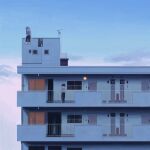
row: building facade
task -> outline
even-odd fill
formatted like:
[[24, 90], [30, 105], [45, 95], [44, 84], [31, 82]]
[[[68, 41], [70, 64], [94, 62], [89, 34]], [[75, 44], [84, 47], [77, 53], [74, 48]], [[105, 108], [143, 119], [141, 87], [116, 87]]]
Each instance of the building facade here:
[[60, 49], [60, 38], [32, 38], [28, 36], [22, 39], [22, 65], [18, 67], [18, 73], [21, 74], [22, 80], [22, 90], [17, 92], [17, 106], [21, 108], [21, 125], [17, 125], [17, 137], [21, 144], [21, 149], [24, 150], [117, 150], [146, 150], [150, 149], [150, 67], [102, 67], [68, 66], [68, 58], [63, 54], [62, 56]]

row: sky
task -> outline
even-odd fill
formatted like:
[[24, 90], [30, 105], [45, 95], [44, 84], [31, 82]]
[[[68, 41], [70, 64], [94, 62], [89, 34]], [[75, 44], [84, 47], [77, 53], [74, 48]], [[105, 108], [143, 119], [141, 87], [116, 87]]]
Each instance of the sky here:
[[[62, 29], [61, 43], [63, 52], [67, 52], [70, 59], [70, 65], [98, 65], [105, 66], [118, 65], [129, 66], [142, 65], [140, 66], [150, 65], [150, 8], [149, 10], [150, 0], [0, 0], [0, 92], [0, 149], [7, 150], [20, 150], [20, 144], [16, 140], [16, 124], [19, 124], [20, 120], [20, 109], [16, 107], [16, 91], [20, 89], [20, 75], [16, 75], [16, 66], [21, 64], [21, 38], [25, 36], [25, 27], [30, 25], [32, 33], [32, 37], [57, 37], [57, 32], [55, 30]], [[11, 144], [8, 144], [8, 134]]]

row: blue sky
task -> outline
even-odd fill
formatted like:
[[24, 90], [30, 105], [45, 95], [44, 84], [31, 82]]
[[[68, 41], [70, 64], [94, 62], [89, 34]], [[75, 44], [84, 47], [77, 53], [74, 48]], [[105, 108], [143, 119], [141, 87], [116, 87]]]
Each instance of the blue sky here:
[[[63, 29], [62, 34], [62, 47], [63, 51], [68, 53], [70, 58], [72, 58], [71, 64], [76, 65], [146, 65], [150, 65], [150, 0], [0, 0], [0, 92], [0, 149], [7, 150], [20, 150], [20, 144], [16, 142], [16, 124], [20, 124], [20, 110], [16, 106], [16, 93], [20, 88], [20, 76], [16, 76], [16, 67], [21, 61], [21, 38], [25, 36], [25, 27], [30, 25], [33, 37], [56, 37], [57, 35], [56, 29]], [[9, 137], [10, 144], [7, 143]], [[9, 111], [9, 113], [4, 113]]]
[[61, 28], [63, 29], [62, 38], [63, 51], [68, 52], [71, 56], [73, 55], [85, 57], [93, 57], [101, 58], [114, 57], [123, 53], [133, 52], [139, 50], [149, 51], [150, 47], [150, 10], [149, 8], [150, 4], [150, 0], [43, 0], [45, 1], [39, 0], [0, 0], [0, 33], [1, 37], [0, 48], [1, 56], [12, 57], [20, 57], [21, 51], [21, 39], [25, 34], [25, 28], [27, 25], [31, 27], [33, 36], [53, 37], [57, 36], [56, 30]]

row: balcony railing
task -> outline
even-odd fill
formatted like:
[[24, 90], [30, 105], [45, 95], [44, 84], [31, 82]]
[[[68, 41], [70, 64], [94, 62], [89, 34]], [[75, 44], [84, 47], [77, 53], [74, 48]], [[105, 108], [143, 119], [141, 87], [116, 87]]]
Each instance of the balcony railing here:
[[73, 141], [71, 140], [78, 141], [113, 141], [117, 142], [122, 141], [150, 141], [150, 125], [132, 125], [124, 124], [124, 127], [118, 126], [112, 129], [110, 125], [100, 125], [76, 124], [78, 125], [72, 124], [52, 124], [46, 125], [19, 125], [18, 128], [18, 140], [25, 141], [58, 141], [60, 138], [60, 141]]
[[129, 106], [130, 105], [141, 106], [145, 106], [150, 105], [150, 92], [134, 91], [133, 89], [132, 91], [128, 90], [120, 91], [121, 90], [109, 91], [111, 90], [104, 91], [106, 90], [98, 91], [90, 91], [76, 90], [56, 91], [49, 91], [43, 90], [45, 91], [24, 91], [18, 92], [18, 101], [22, 107], [23, 104], [29, 106], [34, 104], [32, 100], [36, 99], [36, 103], [34, 103], [35, 104], [42, 106], [42, 105], [46, 105], [46, 103], [75, 103], [76, 106], [91, 106], [112, 105], [125, 105]]
[[53, 137], [57, 136], [55, 137], [66, 136], [74, 136], [77, 130], [80, 132], [78, 133], [82, 133], [82, 130], [90, 128], [89, 129], [87, 132], [92, 132], [91, 127], [94, 131], [94, 129], [98, 129], [102, 131], [102, 136], [108, 136], [112, 137], [113, 136], [117, 137], [117, 136], [121, 137], [130, 135], [131, 131], [131, 126], [130, 126], [123, 124], [119, 126], [121, 127], [116, 127], [112, 125], [93, 125], [77, 124], [79, 125], [71, 124], [73, 125], [67, 124], [48, 124], [47, 133], [47, 134], [49, 137]]
[[59, 91], [61, 92], [57, 91], [47, 91], [47, 102], [50, 103], [74, 103], [75, 98], [74, 97], [74, 92], [72, 91], [65, 91], [63, 92]]
[[[107, 90], [99, 91], [91, 91], [75, 90], [67, 90], [63, 92], [59, 91], [47, 91], [47, 102], [52, 103], [74, 103], [75, 101], [76, 96], [78, 93], [82, 93], [84, 95], [92, 94], [99, 95], [99, 101], [104, 104], [114, 104], [118, 103], [123, 104], [123, 103], [127, 104], [131, 104], [133, 103], [134, 95], [137, 94], [150, 94], [150, 92], [134, 91], [133, 89], [132, 91], [128, 90], [120, 91], [121, 90], [111, 91]], [[92, 99], [94, 98], [93, 96]]]
[[48, 124], [47, 127], [47, 136], [50, 137], [54, 137], [69, 136], [74, 136], [74, 126], [73, 125], [69, 125], [65, 124], [66, 125], [62, 124]]

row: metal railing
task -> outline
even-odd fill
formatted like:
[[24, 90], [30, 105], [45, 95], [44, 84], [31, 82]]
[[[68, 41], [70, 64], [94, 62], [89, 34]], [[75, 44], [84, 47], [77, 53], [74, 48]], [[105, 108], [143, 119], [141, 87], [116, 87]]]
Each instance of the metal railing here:
[[66, 125], [62, 124], [48, 124], [47, 127], [47, 136], [51, 137], [55, 137], [55, 136], [59, 137], [64, 136], [74, 136], [74, 126], [72, 125], [64, 124]]
[[[34, 125], [19, 125], [20, 129], [30, 135], [30, 134], [37, 133], [37, 134], [46, 136], [51, 137], [76, 137], [80, 138], [80, 136], [81, 134], [85, 134], [85, 136], [91, 135], [94, 136], [94, 135], [98, 137], [95, 138], [102, 139], [111, 139], [115, 140], [115, 138], [120, 138], [125, 139], [129, 137], [129, 138], [134, 140], [134, 137], [136, 140], [138, 136], [139, 139], [141, 134], [144, 138], [149, 138], [150, 141], [150, 125], [143, 124], [145, 125], [139, 124], [130, 124], [126, 123], [121, 125], [117, 124], [108, 124], [94, 124], [94, 125], [82, 123], [78, 124], [71, 123], [71, 124], [63, 124], [58, 123], [60, 124], [52, 124]], [[84, 135], [82, 135], [83, 138]]]
[[26, 91], [29, 92], [35, 93], [37, 92], [41, 92], [46, 94], [46, 101], [49, 103], [75, 103], [76, 101], [76, 94], [78, 93], [82, 93], [84, 95], [93, 93], [93, 96], [91, 100], [92, 100], [94, 104], [94, 93], [96, 97], [99, 97], [99, 101], [103, 104], [133, 104], [134, 102], [133, 103], [134, 94], [137, 94], [142, 93], [140, 94], [149, 93], [150, 95], [150, 92], [139, 91], [135, 90], [122, 90], [124, 91], [119, 90], [111, 91], [111, 90], [93, 91], [74, 90], [59, 91], [55, 91], [47, 90], [48, 91], [42, 90], [44, 91]]
[[87, 134], [88, 136], [88, 132], [93, 132], [93, 130], [97, 131], [98, 133], [98, 127], [101, 132], [102, 137], [113, 137], [111, 136], [120, 137], [124, 137], [131, 136], [131, 128], [132, 130], [131, 126], [125, 124], [119, 127], [114, 127], [113, 129], [112, 125], [97, 125], [81, 124], [76, 125], [74, 124], [48, 124], [47, 127], [47, 136], [52, 137], [56, 137], [73, 136], [77, 136], [75, 135], [77, 130], [78, 130], [78, 133], [80, 133], [80, 129], [82, 134], [83, 132], [84, 127], [88, 127], [89, 125], [89, 129], [87, 130]]
[[73, 91], [47, 91], [47, 102], [50, 103], [74, 103], [75, 97], [74, 96], [75, 92]]

